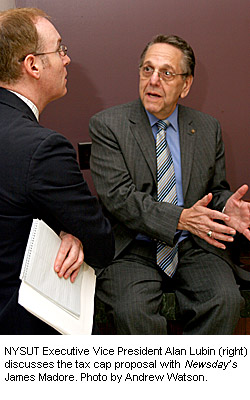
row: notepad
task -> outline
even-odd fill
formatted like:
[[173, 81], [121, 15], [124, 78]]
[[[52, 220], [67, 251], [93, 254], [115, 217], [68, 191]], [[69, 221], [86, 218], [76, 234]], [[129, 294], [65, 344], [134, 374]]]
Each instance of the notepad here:
[[38, 219], [34, 219], [32, 225], [24, 257], [20, 275], [21, 285], [19, 291], [19, 303], [29, 311], [50, 325], [63, 334], [91, 334], [93, 322], [95, 283], [96, 279], [94, 270], [84, 262], [74, 283], [69, 279], [59, 278], [57, 274], [54, 270], [54, 264], [61, 242], [59, 236], [43, 221]]

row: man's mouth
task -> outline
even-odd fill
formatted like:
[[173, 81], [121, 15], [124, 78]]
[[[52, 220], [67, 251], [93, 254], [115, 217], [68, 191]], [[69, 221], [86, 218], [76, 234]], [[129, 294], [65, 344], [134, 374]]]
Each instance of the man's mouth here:
[[157, 93], [152, 92], [148, 92], [147, 95], [148, 96], [151, 98], [159, 98], [162, 96]]

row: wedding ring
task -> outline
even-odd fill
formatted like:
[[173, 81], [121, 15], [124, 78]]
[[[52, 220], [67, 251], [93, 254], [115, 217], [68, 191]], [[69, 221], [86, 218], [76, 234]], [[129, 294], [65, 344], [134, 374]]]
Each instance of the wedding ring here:
[[211, 238], [212, 236], [212, 231], [211, 230], [207, 232], [207, 236]]

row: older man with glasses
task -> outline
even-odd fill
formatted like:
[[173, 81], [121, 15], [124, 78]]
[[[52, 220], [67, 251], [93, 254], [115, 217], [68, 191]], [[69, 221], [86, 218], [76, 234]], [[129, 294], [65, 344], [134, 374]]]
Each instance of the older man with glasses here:
[[158, 35], [145, 48], [141, 56], [139, 71], [139, 99], [133, 102], [108, 109], [97, 114], [90, 120], [90, 134], [92, 138], [91, 167], [94, 183], [101, 200], [112, 220], [115, 235], [116, 251], [114, 260], [99, 276], [97, 282], [97, 295], [108, 307], [113, 316], [118, 334], [167, 334], [166, 319], [159, 313], [163, 292], [170, 288], [175, 290], [182, 318], [184, 334], [231, 334], [238, 320], [243, 301], [236, 280], [237, 275], [249, 280], [249, 274], [234, 265], [230, 252], [236, 231], [246, 236], [249, 241], [250, 205], [241, 200], [249, 187], [244, 184], [235, 194], [231, 192], [225, 177], [224, 147], [219, 123], [211, 116], [178, 104], [178, 99], [187, 97], [193, 81], [195, 65], [195, 57], [192, 49], [181, 37]]

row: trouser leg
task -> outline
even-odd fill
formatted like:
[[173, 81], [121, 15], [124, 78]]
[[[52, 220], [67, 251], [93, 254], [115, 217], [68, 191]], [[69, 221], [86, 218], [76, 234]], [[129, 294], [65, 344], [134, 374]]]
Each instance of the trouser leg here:
[[162, 273], [156, 268], [155, 261], [155, 252], [149, 252], [144, 257], [133, 253], [133, 248], [131, 251], [115, 261], [107, 268], [106, 268], [98, 279], [96, 295], [102, 301], [110, 308], [113, 315], [115, 326], [118, 334], [167, 334], [167, 326], [165, 317], [160, 315], [160, 309], [162, 298]]
[[242, 298], [232, 270], [228, 264], [223, 260], [215, 255], [204, 251], [192, 243], [192, 247], [180, 254], [179, 264], [173, 281], [176, 288], [176, 294], [184, 323], [184, 334], [232, 334], [240, 316], [240, 309], [244, 302]]
[[[240, 309], [244, 302], [242, 298], [232, 270], [228, 264], [220, 258], [197, 247], [193, 241], [186, 240], [186, 244], [180, 246], [178, 267], [173, 279], [169, 279], [164, 273], [157, 268], [155, 261], [155, 251], [147, 244], [141, 245], [142, 255], [136, 246], [132, 246], [127, 253], [115, 261], [107, 268], [103, 272], [97, 282], [97, 289], [96, 294], [99, 299], [108, 305], [113, 315], [116, 328], [118, 334], [167, 334], [166, 319], [159, 314], [163, 291], [170, 287], [174, 287], [184, 323], [184, 334], [232, 334], [240, 315]], [[148, 253], [144, 247], [148, 245]]]

